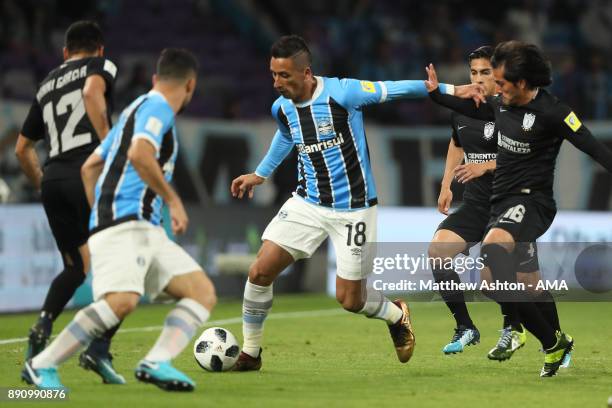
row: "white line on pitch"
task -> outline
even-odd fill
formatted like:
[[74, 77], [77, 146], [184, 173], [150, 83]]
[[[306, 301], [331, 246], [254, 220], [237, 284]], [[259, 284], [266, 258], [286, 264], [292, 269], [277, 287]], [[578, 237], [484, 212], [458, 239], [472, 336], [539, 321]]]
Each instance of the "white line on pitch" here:
[[[297, 318], [304, 318], [330, 316], [349, 313], [340, 308], [336, 309], [325, 309], [306, 311], [289, 312], [271, 313], [267, 319], [269, 320]], [[239, 317], [224, 319], [207, 321], [203, 326], [213, 326], [237, 324], [242, 322], [242, 318]], [[120, 329], [117, 333], [123, 333], [144, 332], [161, 330], [164, 326], [148, 326], [138, 328]], [[0, 345], [24, 342], [28, 340], [27, 336], [22, 338], [16, 338], [0, 340]]]

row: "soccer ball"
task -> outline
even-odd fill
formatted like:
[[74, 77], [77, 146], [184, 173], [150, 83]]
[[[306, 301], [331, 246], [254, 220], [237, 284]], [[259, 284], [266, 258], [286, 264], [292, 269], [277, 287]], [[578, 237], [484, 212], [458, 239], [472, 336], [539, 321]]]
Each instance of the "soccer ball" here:
[[205, 330], [194, 343], [194, 356], [198, 364], [206, 370], [215, 372], [226, 371], [232, 368], [238, 359], [240, 349], [234, 335], [226, 329], [218, 327], [213, 327]]

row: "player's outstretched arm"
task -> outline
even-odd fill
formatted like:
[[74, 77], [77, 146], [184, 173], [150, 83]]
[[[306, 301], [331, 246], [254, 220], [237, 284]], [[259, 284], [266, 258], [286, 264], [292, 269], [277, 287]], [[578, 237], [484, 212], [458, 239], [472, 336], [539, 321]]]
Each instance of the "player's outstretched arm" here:
[[429, 78], [425, 81], [425, 85], [429, 93], [430, 98], [435, 102], [450, 109], [469, 117], [482, 120], [495, 120], [495, 114], [491, 105], [486, 102], [482, 88], [477, 84], [457, 86], [454, 89], [454, 96], [447, 93], [441, 93], [435, 68], [431, 63], [426, 69]]
[[35, 148], [36, 141], [28, 138], [21, 134], [19, 134], [16, 144], [15, 153], [22, 169], [26, 176], [37, 190], [39, 190], [41, 185], [42, 175], [43, 175]]
[[447, 154], [444, 174], [438, 199], [438, 211], [447, 216], [451, 205], [453, 197], [451, 189], [451, 185], [454, 173], [454, 168], [458, 166], [463, 160], [463, 148], [455, 145], [454, 140], [450, 140]]
[[110, 128], [109, 126], [106, 100], [105, 96], [106, 88], [106, 81], [99, 75], [91, 75], [86, 80], [83, 90], [83, 99], [87, 114], [89, 119], [97, 133], [99, 140], [102, 141], [108, 133]]
[[156, 158], [156, 151], [154, 145], [147, 139], [143, 138], [133, 139], [130, 149], [128, 151], [128, 158], [142, 180], [157, 194], [167, 203], [172, 221], [172, 229], [174, 234], [181, 234], [186, 231], [188, 223], [188, 218], [182, 202], [179, 196], [165, 179], [160, 166]]
[[612, 174], [612, 151], [605, 145], [595, 138], [589, 130], [583, 125], [574, 112], [570, 111], [566, 116], [567, 110], [555, 119], [559, 129], [561, 136], [568, 140], [577, 148], [590, 156], [599, 163]]

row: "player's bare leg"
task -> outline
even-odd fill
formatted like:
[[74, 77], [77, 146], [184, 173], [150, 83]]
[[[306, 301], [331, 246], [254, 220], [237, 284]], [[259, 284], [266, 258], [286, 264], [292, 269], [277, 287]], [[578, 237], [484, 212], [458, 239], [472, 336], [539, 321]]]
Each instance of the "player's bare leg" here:
[[381, 292], [373, 290], [366, 290], [367, 280], [349, 280], [336, 276], [336, 298], [345, 310], [355, 313], [363, 314], [367, 317], [386, 321], [393, 341], [398, 358], [403, 363], [409, 361], [414, 351], [415, 339], [408, 306], [404, 301], [399, 299], [392, 302], [384, 296]]
[[[446, 259], [452, 259], [466, 249], [467, 245], [466, 241], [456, 233], [447, 229], [438, 229], [434, 235], [428, 251], [434, 278], [437, 283], [448, 282], [454, 282], [458, 284], [461, 282], [459, 275], [451, 267], [448, 269]], [[442, 350], [444, 354], [453, 354], [462, 352], [465, 346], [479, 343], [480, 339], [480, 333], [473, 323], [468, 312], [463, 292], [459, 290], [440, 290], [440, 294], [456, 321], [456, 327], [450, 342]]]
[[259, 370], [262, 364], [261, 355], [261, 347], [263, 336], [263, 328], [264, 322], [272, 306], [273, 298], [273, 283], [276, 278], [283, 270], [294, 262], [293, 256], [287, 251], [272, 241], [264, 240], [255, 260], [249, 270], [248, 279], [245, 286], [243, 305], [243, 346], [239, 358], [234, 367], [234, 371], [250, 371]]
[[154, 384], [165, 390], [172, 391], [192, 391], [195, 387], [195, 382], [183, 373], [172, 366], [171, 361], [183, 351], [196, 333], [197, 329], [207, 321], [216, 303], [216, 296], [213, 284], [202, 270], [174, 276], [165, 288], [165, 292], [179, 300], [174, 309], [170, 311], [165, 320], [163, 329], [155, 344], [150, 350], [144, 359], [140, 361], [135, 371], [135, 375], [138, 380]]

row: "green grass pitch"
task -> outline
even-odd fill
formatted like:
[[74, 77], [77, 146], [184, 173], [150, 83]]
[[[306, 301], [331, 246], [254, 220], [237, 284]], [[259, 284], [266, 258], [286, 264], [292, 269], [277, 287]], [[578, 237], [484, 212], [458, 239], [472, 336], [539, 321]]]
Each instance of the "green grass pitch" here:
[[[334, 300], [320, 295], [277, 296], [270, 319], [266, 323], [262, 371], [247, 373], [206, 373], [195, 363], [190, 346], [174, 363], [198, 383], [195, 392], [182, 394], [165, 392], [152, 385], [138, 383], [133, 376], [133, 368], [155, 341], [160, 330], [143, 331], [139, 328], [161, 325], [170, 305], [142, 306], [124, 322], [122, 329], [129, 329], [116, 335], [113, 347], [116, 368], [126, 376], [129, 384], [122, 386], [103, 385], [93, 373], [82, 371], [74, 357], [59, 370], [62, 381], [70, 389], [69, 402], [56, 402], [54, 406], [107, 407], [151, 407], [214, 406], [218, 407], [325, 406], [343, 406], [472, 407], [515, 406], [523, 408], [547, 406], [560, 407], [605, 407], [612, 390], [612, 355], [606, 348], [612, 339], [612, 303], [558, 303], [562, 326], [576, 341], [572, 365], [553, 378], [541, 379], [538, 374], [544, 360], [538, 342], [530, 335], [526, 346], [515, 354], [511, 360], [503, 363], [489, 361], [485, 355], [498, 339], [500, 322], [499, 308], [492, 303], [470, 303], [469, 310], [482, 335], [481, 344], [469, 347], [461, 354], [445, 357], [440, 351], [452, 335], [453, 321], [443, 303], [411, 303], [417, 343], [414, 356], [408, 364], [400, 364], [397, 360], [385, 324], [341, 311]], [[18, 376], [22, 367], [25, 342], [0, 344], [0, 387], [24, 387]], [[35, 318], [34, 314], [0, 316], [0, 340], [23, 337]], [[222, 301], [213, 313], [212, 321], [229, 319], [222, 324], [241, 339], [240, 301]], [[70, 310], [56, 322], [56, 333], [75, 313]], [[11, 404], [3, 400], [2, 406], [41, 406], [42, 402]]]

